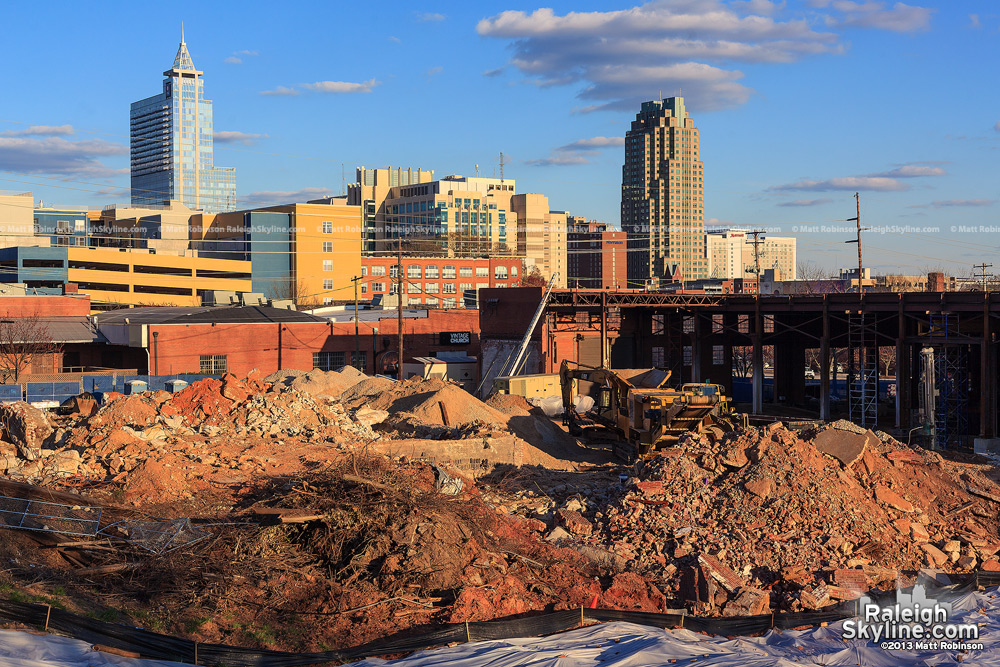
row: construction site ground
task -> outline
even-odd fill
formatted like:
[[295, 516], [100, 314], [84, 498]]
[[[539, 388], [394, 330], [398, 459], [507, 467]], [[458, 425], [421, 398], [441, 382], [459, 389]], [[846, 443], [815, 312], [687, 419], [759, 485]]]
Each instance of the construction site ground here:
[[0, 594], [18, 601], [33, 601], [197, 641], [303, 652], [345, 648], [455, 622], [488, 620], [586, 606], [656, 612], [683, 609], [692, 614], [723, 616], [827, 609], [870, 590], [910, 583], [922, 568], [959, 577], [977, 570], [998, 571], [1000, 490], [995, 465], [978, 456], [927, 451], [845, 422], [794, 432], [779, 423], [732, 432], [716, 428], [682, 437], [678, 445], [631, 466], [614, 459], [608, 448], [586, 446], [520, 397], [500, 395], [483, 402], [442, 380], [411, 379], [399, 383], [346, 368], [338, 372], [293, 372], [202, 380], [181, 391], [79, 398], [64, 415], [46, 414], [24, 404], [0, 405], [0, 496], [47, 502], [77, 518], [103, 507], [99, 521], [68, 535], [58, 520], [41, 521], [26, 531], [13, 501], [1, 499]]

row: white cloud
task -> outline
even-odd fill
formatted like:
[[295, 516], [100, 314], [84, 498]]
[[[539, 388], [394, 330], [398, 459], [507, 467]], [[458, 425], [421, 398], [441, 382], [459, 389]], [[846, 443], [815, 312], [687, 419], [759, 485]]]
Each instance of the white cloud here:
[[106, 177], [127, 173], [128, 169], [113, 169], [98, 161], [97, 157], [125, 155], [129, 152], [126, 146], [101, 140], [92, 140], [72, 142], [57, 136], [50, 136], [39, 139], [19, 137], [0, 137], [0, 169], [24, 173], [54, 174], [93, 177]]
[[806, 19], [778, 20], [770, 17], [782, 6], [763, 0], [750, 0], [727, 5], [717, 0], [658, 0], [636, 7], [617, 11], [573, 12], [558, 16], [551, 8], [529, 12], [508, 10], [477, 23], [479, 35], [508, 40], [513, 53], [511, 64], [542, 85], [580, 84], [579, 98], [595, 102], [581, 110], [633, 108], [659, 91], [672, 96], [682, 90], [690, 108], [699, 110], [732, 107], [745, 103], [753, 91], [739, 82], [744, 75], [731, 67], [736, 63], [791, 63], [816, 54], [839, 53], [844, 49], [835, 33], [815, 31]]
[[970, 23], [970, 27], [976, 29], [981, 28], [980, 18], [978, 14], [969, 14]]
[[1000, 121], [998, 121], [994, 126], [994, 130], [998, 132], [1000, 132]]
[[818, 198], [820, 199], [800, 200], [796, 200], [779, 203], [778, 206], [785, 207], [809, 207], [831, 203], [833, 200], [829, 198]]
[[625, 141], [623, 137], [609, 137], [600, 136], [591, 138], [578, 140], [555, 149], [561, 151], [589, 151], [598, 148], [617, 147], [624, 146]]
[[482, 76], [487, 77], [496, 77], [500, 75], [504, 72], [505, 68], [503, 66], [498, 68], [487, 70], [482, 73]]
[[303, 88], [316, 92], [324, 93], [337, 94], [370, 93], [374, 87], [381, 83], [373, 78], [363, 82], [323, 81], [307, 84], [302, 84]]
[[554, 154], [546, 158], [525, 161], [525, 165], [536, 166], [566, 166], [588, 164], [591, 162], [585, 154], [575, 153], [577, 154]]
[[820, 180], [803, 179], [798, 182], [770, 187], [768, 191], [825, 191], [848, 190], [890, 191], [907, 191], [910, 186], [904, 183], [900, 179], [941, 176], [947, 173], [943, 168], [928, 165], [942, 163], [938, 162], [923, 163], [908, 163], [900, 165], [893, 169], [886, 171], [855, 176], [840, 177]]
[[986, 199], [973, 199], [971, 200], [942, 200], [934, 201], [928, 204], [911, 206], [911, 208], [942, 208], [965, 207], [984, 207], [991, 206], [996, 203], [996, 200]]
[[275, 90], [261, 91], [260, 94], [266, 96], [296, 96], [300, 94], [300, 91], [286, 86], [278, 86]]
[[242, 198], [251, 203], [262, 204], [301, 203], [310, 200], [318, 199], [331, 194], [330, 189], [319, 187], [308, 187], [295, 191], [258, 191], [250, 193]]
[[848, 176], [822, 180], [811, 180], [805, 179], [794, 183], [771, 187], [770, 191], [825, 191], [848, 190], [885, 191], [901, 191], [909, 189], [909, 186], [893, 178], [868, 176]]
[[22, 130], [15, 130], [0, 132], [0, 137], [48, 136], [65, 136], [74, 134], [73, 126], [68, 124], [59, 126], [39, 125], [34, 125]]
[[915, 32], [928, 30], [933, 9], [908, 5], [897, 1], [891, 8], [887, 8], [885, 2], [875, 1], [856, 2], [852, 0], [834, 0], [829, 6], [842, 14], [844, 18], [829, 17], [828, 24], [853, 27], [881, 29], [897, 32]]
[[268, 134], [247, 133], [236, 131], [216, 131], [213, 136], [215, 143], [230, 144], [235, 144], [237, 143], [249, 146], [255, 143], [262, 138], [268, 138]]
[[442, 14], [438, 13], [425, 12], [423, 13], [417, 13], [417, 20], [421, 22], [437, 22], [445, 20], [446, 16]]
[[428, 68], [427, 75], [429, 76], [433, 76], [438, 74], [442, 72], [444, 68], [440, 66], [436, 66], [429, 69]]
[[224, 59], [224, 63], [237, 65], [244, 63], [243, 58], [257, 56], [258, 52], [255, 50], [242, 50], [234, 52], [231, 56]]
[[925, 166], [914, 164], [907, 164], [888, 171], [868, 175], [874, 177], [899, 178], [910, 178], [930, 176], [941, 176], [947, 173], [945, 170], [938, 167]]
[[389, 36], [387, 39], [392, 42], [397, 43], [401, 43], [401, 39], [395, 36]]
[[549, 157], [526, 161], [525, 164], [533, 166], [571, 166], [591, 163], [591, 158], [599, 155], [599, 149], [620, 147], [624, 146], [624, 137], [609, 137], [599, 136], [590, 138], [578, 140], [557, 148], [552, 151]]

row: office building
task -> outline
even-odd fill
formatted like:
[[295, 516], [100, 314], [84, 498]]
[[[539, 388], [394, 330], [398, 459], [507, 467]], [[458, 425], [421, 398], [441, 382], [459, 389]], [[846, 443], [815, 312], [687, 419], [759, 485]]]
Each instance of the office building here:
[[214, 215], [206, 214], [192, 216], [191, 233], [200, 238], [192, 243], [200, 255], [249, 261], [252, 266], [253, 291], [272, 299], [293, 300], [298, 306], [318, 306], [351, 299], [353, 295], [353, 277], [361, 277], [362, 221], [361, 207], [347, 204], [344, 198], [330, 198], [326, 204], [289, 204]]
[[138, 207], [161, 206], [177, 200], [189, 208], [213, 213], [236, 210], [235, 169], [215, 167], [213, 153], [213, 103], [204, 97], [202, 71], [196, 70], [183, 37], [171, 68], [164, 73], [163, 93], [132, 103], [130, 116], [132, 205]]
[[626, 136], [625, 155], [622, 176], [621, 222], [628, 239], [630, 288], [659, 287], [669, 275], [678, 275], [683, 280], [696, 280], [708, 277], [704, 232], [704, 191], [699, 132], [687, 111], [682, 96], [643, 103]]
[[194, 306], [200, 304], [202, 294], [209, 290], [247, 292], [251, 289], [250, 262], [153, 253], [148, 250], [60, 246], [49, 247], [21, 246], [0, 249], [0, 281], [24, 283], [27, 287], [58, 289], [72, 283], [80, 292], [90, 296], [92, 309], [103, 310], [139, 305], [156, 306]]
[[511, 208], [517, 217], [517, 253], [524, 256], [529, 270], [533, 267], [537, 268], [543, 278], [557, 288], [565, 288], [567, 284], [567, 212], [550, 210], [547, 196], [533, 193], [515, 194], [511, 197]]
[[408, 307], [443, 308], [464, 308], [463, 298], [466, 293], [486, 288], [518, 287], [524, 275], [524, 263], [521, 258], [509, 257], [476, 257], [472, 258], [454, 257], [422, 257], [404, 256], [402, 262], [404, 272], [401, 282], [397, 271], [398, 257], [387, 256], [383, 257], [366, 257], [362, 259], [361, 273], [363, 280], [359, 282], [359, 300], [368, 301], [377, 296], [391, 296], [394, 304], [399, 282], [403, 283], [404, 305]]
[[772, 269], [777, 280], [796, 280], [796, 239], [792, 237], [777, 237], [760, 234], [755, 237], [749, 230], [739, 229], [728, 229], [708, 232], [705, 237], [709, 277], [719, 279], [756, 279], [758, 267], [762, 277], [765, 270]]
[[627, 269], [626, 232], [609, 230], [606, 224], [588, 220], [584, 217], [567, 215], [567, 250], [568, 284], [569, 288], [588, 289], [607, 289], [618, 290], [627, 288]]
[[391, 189], [396, 187], [428, 183], [434, 180], [434, 170], [392, 168], [392, 167], [370, 169], [362, 166], [356, 169], [356, 182], [347, 185], [347, 204], [361, 207], [364, 224], [363, 252], [370, 255], [378, 250], [386, 250], [385, 238], [385, 222], [386, 218], [385, 201]]

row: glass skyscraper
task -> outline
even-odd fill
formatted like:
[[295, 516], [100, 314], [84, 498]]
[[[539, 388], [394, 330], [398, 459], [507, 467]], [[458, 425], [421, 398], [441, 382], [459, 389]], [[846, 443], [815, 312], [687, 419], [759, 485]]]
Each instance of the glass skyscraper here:
[[182, 39], [171, 69], [164, 72], [163, 93], [132, 103], [130, 112], [131, 164], [131, 203], [138, 207], [165, 205], [171, 200], [178, 201], [188, 207], [212, 213], [236, 210], [235, 168], [215, 167], [213, 155], [213, 121], [212, 102], [204, 98], [202, 72], [195, 69], [182, 34]]

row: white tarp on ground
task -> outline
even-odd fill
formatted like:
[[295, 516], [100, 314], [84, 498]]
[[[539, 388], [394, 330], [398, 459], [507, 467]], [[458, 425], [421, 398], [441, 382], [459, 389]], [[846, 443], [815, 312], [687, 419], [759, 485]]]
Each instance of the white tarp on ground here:
[[6, 667], [191, 667], [178, 662], [128, 658], [93, 650], [92, 645], [82, 641], [54, 635], [39, 635], [20, 631], [0, 630], [0, 665]]
[[[353, 667], [422, 667], [426, 666], [469, 667], [658, 667], [671, 664], [724, 667], [789, 667], [827, 665], [859, 665], [865, 667], [937, 667], [952, 666], [1000, 667], [1000, 595], [997, 588], [983, 593], [969, 593], [949, 600], [953, 608], [949, 623], [970, 623], [979, 625], [984, 650], [961, 655], [956, 651], [889, 651], [865, 641], [845, 641], [842, 637], [842, 622], [802, 631], [773, 631], [761, 637], [742, 637], [731, 639], [703, 635], [685, 630], [663, 630], [621, 622], [600, 624], [544, 638], [516, 639], [478, 642], [419, 652], [395, 662], [373, 659], [352, 663]], [[0, 665], [14, 667], [178, 667], [183, 663], [125, 658], [92, 650], [88, 643], [63, 637], [14, 631], [0, 631]]]
[[842, 622], [802, 631], [772, 631], [762, 637], [742, 637], [733, 639], [707, 636], [685, 630], [663, 630], [621, 622], [600, 624], [545, 638], [505, 640], [478, 642], [416, 653], [406, 658], [389, 662], [375, 658], [353, 663], [351, 667], [422, 667], [430, 665], [452, 667], [510, 667], [528, 665], [532, 667], [657, 667], [672, 664], [725, 667], [786, 667], [828, 665], [858, 665], [867, 667], [972, 665], [988, 667], [1000, 667], [1000, 598], [995, 588], [985, 593], [969, 593], [950, 601], [952, 605], [951, 623], [974, 623], [980, 625], [980, 639], [985, 649], [961, 656], [958, 651], [890, 651], [865, 641], [847, 641], [842, 638]]

